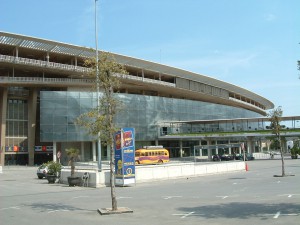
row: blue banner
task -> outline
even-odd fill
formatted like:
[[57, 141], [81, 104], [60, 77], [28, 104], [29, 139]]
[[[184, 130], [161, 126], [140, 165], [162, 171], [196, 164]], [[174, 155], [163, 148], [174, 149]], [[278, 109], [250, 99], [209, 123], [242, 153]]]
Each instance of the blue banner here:
[[121, 130], [115, 133], [115, 172], [116, 184], [119, 185], [125, 185], [135, 183], [135, 137], [134, 128], [122, 128]]

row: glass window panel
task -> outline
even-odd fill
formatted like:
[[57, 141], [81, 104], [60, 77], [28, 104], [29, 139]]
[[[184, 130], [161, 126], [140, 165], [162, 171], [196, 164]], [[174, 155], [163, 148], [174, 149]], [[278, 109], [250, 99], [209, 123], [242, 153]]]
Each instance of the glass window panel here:
[[67, 117], [65, 116], [54, 116], [53, 120], [53, 124], [67, 124]]
[[52, 133], [53, 131], [53, 125], [41, 125], [40, 128], [41, 133]]
[[68, 98], [68, 109], [73, 109], [80, 108], [80, 106], [79, 101], [75, 98]]
[[67, 131], [67, 126], [61, 125], [54, 125], [53, 128], [53, 132], [56, 133], [66, 133]]

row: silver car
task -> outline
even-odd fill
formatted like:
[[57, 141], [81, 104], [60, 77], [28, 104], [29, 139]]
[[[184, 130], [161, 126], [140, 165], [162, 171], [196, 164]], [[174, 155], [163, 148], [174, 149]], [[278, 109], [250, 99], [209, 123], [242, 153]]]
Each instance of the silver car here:
[[42, 179], [47, 176], [48, 170], [48, 169], [47, 165], [43, 164], [42, 165], [38, 167], [37, 171], [37, 175], [39, 179]]

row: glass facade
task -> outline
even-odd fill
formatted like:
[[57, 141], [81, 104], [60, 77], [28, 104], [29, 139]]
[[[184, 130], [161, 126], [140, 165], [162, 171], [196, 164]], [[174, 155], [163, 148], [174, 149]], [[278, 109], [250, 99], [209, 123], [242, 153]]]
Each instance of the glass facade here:
[[5, 144], [6, 142], [5, 151], [8, 152], [20, 152], [27, 152], [28, 150], [28, 107], [27, 100], [15, 99], [8, 99], [7, 105], [6, 126], [6, 137]]
[[[245, 118], [250, 117], [257, 117], [262, 115], [248, 110], [223, 105], [204, 102], [181, 99], [176, 99], [163, 97], [128, 94], [116, 94], [122, 103], [115, 122], [118, 127], [134, 127], [136, 132], [136, 141], [154, 141], [159, 134], [158, 123], [165, 121], [176, 121], [218, 119]], [[42, 142], [54, 142], [92, 141], [96, 139], [88, 135], [85, 129], [74, 124], [75, 119], [81, 114], [90, 110], [97, 106], [97, 94], [90, 92], [78, 92], [42, 91], [40, 94], [40, 137]]]

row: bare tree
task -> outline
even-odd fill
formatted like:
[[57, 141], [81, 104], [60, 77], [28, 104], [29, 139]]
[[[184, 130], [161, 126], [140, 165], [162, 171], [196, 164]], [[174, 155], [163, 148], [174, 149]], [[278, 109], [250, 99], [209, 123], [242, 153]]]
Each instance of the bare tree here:
[[[124, 67], [116, 62], [111, 54], [107, 53], [101, 53], [99, 60], [97, 62], [93, 59], [86, 60], [85, 65], [91, 67], [94, 69], [91, 75], [96, 80], [96, 85], [102, 93], [102, 97], [98, 99], [99, 102], [98, 107], [88, 112], [83, 114], [78, 117], [76, 123], [87, 128], [88, 132], [93, 135], [98, 136], [100, 133], [100, 138], [102, 142], [106, 145], [110, 147], [110, 177], [111, 191], [112, 207], [112, 211], [118, 210], [115, 189], [115, 178], [114, 143], [114, 133], [119, 129], [115, 127], [114, 120], [120, 102], [116, 98], [114, 94], [120, 87], [120, 83], [119, 76], [127, 73]], [[98, 73], [96, 69], [97, 65], [96, 63], [98, 63]]]
[[282, 176], [286, 176], [285, 171], [284, 161], [283, 150], [281, 142], [281, 131], [282, 127], [280, 123], [283, 112], [280, 106], [275, 109], [271, 110], [268, 115], [271, 124], [269, 124], [273, 134], [275, 134], [275, 137], [278, 143], [279, 143], [279, 147], [281, 156], [282, 168]]

